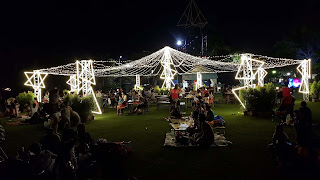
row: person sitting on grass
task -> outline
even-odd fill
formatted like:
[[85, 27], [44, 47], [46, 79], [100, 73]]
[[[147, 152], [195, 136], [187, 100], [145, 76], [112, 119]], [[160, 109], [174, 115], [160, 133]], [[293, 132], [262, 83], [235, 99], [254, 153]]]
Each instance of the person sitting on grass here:
[[78, 136], [78, 140], [79, 144], [78, 147], [78, 151], [81, 153], [85, 153], [89, 151], [90, 150], [90, 146], [94, 141], [91, 136], [86, 130], [86, 128], [84, 124], [79, 124], [77, 127]]
[[280, 124], [278, 124], [275, 129], [275, 133], [273, 135], [272, 140], [272, 144], [269, 145], [269, 146], [276, 157], [280, 164], [280, 165], [284, 163], [288, 160], [289, 160], [290, 150], [291, 143], [290, 145], [289, 140], [289, 139], [288, 135], [284, 132], [283, 126]]
[[194, 144], [196, 144], [200, 146], [209, 146], [215, 144], [214, 139], [214, 132], [212, 130], [211, 126], [207, 123], [205, 121], [205, 115], [203, 114], [199, 114], [200, 132], [194, 134], [192, 138]]
[[177, 118], [178, 119], [182, 117], [179, 107], [178, 107], [177, 103], [171, 103], [170, 112], [172, 118]]
[[60, 137], [56, 134], [55, 135], [52, 128], [50, 128], [47, 130], [47, 134], [43, 136], [41, 140], [40, 141], [41, 144], [43, 149], [46, 150], [48, 150], [54, 153], [58, 153], [58, 151], [59, 145], [61, 141]]
[[210, 122], [214, 120], [215, 113], [213, 113], [215, 112], [211, 110], [211, 106], [207, 105], [205, 107], [205, 113], [206, 121], [209, 121]]
[[30, 151], [32, 154], [30, 158], [30, 162], [31, 172], [33, 176], [39, 176], [41, 173], [43, 177], [51, 177], [51, 175], [53, 171], [55, 163], [56, 155], [51, 152], [47, 150], [42, 150], [41, 145], [42, 144], [36, 143], [35, 143], [30, 146]]

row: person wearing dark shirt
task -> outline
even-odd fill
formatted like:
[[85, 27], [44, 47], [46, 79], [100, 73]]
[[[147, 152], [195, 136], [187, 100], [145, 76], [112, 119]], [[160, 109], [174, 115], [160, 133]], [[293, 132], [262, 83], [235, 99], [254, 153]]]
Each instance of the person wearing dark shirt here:
[[72, 129], [66, 129], [63, 134], [58, 155], [56, 161], [56, 166], [59, 177], [63, 178], [64, 179], [77, 179], [76, 172], [78, 168], [77, 161], [75, 154], [75, 146], [77, 142], [78, 141], [76, 132]]
[[42, 147], [44, 150], [48, 150], [54, 153], [58, 153], [58, 149], [60, 142], [61, 141], [59, 136], [56, 133], [55, 135], [52, 128], [50, 128], [47, 130], [47, 134], [44, 136], [42, 138], [40, 142], [42, 146]]
[[303, 123], [305, 126], [310, 127], [312, 124], [312, 116], [311, 111], [309, 107], [307, 107], [307, 103], [304, 101], [301, 102], [301, 108], [300, 106], [299, 110], [301, 114], [301, 118], [302, 118], [300, 123]]
[[179, 107], [178, 107], [177, 103], [171, 103], [170, 113], [173, 118], [178, 118], [178, 119], [182, 117], [182, 115], [181, 115]]
[[195, 134], [193, 139], [195, 143], [201, 146], [209, 146], [213, 144], [214, 144], [214, 134], [211, 127], [208, 123], [205, 122], [205, 115], [203, 114], [199, 114], [200, 130], [200, 132]]
[[84, 153], [88, 152], [90, 147], [94, 141], [89, 133], [87, 132], [84, 124], [79, 124], [77, 127], [78, 137], [78, 141], [79, 143], [78, 148], [79, 152]]
[[53, 171], [54, 166], [56, 157], [57, 156], [50, 151], [46, 150], [42, 150], [41, 145], [38, 143], [33, 143], [30, 148], [30, 152], [32, 152], [32, 154], [30, 158], [30, 162], [31, 170], [32, 175], [37, 175], [45, 173], [45, 175], [46, 175], [50, 176]]
[[206, 121], [213, 121], [214, 119], [214, 115], [215, 115], [213, 111], [211, 110], [211, 106], [208, 105], [207, 104], [205, 113], [206, 117]]

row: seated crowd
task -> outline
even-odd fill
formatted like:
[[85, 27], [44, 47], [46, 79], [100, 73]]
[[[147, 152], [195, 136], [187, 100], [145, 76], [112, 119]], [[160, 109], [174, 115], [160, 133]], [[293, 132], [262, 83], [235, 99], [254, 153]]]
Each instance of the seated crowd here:
[[[299, 109], [292, 112], [293, 119], [292, 122], [279, 123], [276, 127], [272, 138], [272, 142], [269, 147], [275, 159], [275, 162], [279, 163], [279, 166], [286, 166], [289, 164], [293, 164], [302, 159], [309, 158], [308, 163], [314, 163], [315, 158], [311, 157], [315, 154], [315, 148], [313, 142], [313, 133], [311, 114], [311, 110], [307, 107], [307, 103], [303, 100]], [[289, 125], [287, 124], [293, 125], [295, 129], [296, 135], [296, 139], [295, 143], [290, 142], [288, 135], [284, 131], [283, 125]], [[287, 116], [291, 116], [289, 112]], [[292, 145], [296, 143], [296, 146]]]

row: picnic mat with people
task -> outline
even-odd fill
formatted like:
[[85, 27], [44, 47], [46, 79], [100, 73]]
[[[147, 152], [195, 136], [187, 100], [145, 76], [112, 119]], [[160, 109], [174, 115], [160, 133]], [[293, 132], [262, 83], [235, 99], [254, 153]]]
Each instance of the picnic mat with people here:
[[[176, 138], [173, 136], [172, 136], [170, 132], [167, 132], [166, 135], [165, 141], [163, 146], [170, 147], [197, 147], [200, 145], [195, 145], [190, 142], [190, 140], [186, 139], [187, 142], [185, 143], [177, 142]], [[232, 144], [232, 142], [227, 140], [226, 139], [223, 133], [217, 132], [214, 135], [214, 140], [215, 144], [214, 144], [209, 147], [222, 147], [231, 146]]]

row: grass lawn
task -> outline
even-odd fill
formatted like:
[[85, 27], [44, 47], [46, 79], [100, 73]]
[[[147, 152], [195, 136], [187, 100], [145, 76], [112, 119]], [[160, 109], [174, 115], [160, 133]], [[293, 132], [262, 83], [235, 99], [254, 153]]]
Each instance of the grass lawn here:
[[[133, 152], [127, 160], [127, 169], [129, 176], [142, 177], [145, 179], [245, 179], [283, 179], [283, 173], [277, 168], [272, 163], [270, 155], [267, 150], [267, 146], [270, 142], [277, 121], [273, 122], [270, 118], [265, 118], [247, 117], [242, 114], [239, 105], [224, 104], [214, 108], [215, 113], [222, 116], [226, 121], [226, 138], [234, 143], [232, 147], [217, 147], [208, 149], [190, 148], [173, 148], [163, 147], [165, 133], [170, 131], [170, 127], [168, 122], [163, 119], [169, 115], [168, 108], [164, 108], [157, 110], [153, 105], [150, 109], [150, 114], [143, 115], [117, 116], [115, 109], [107, 109], [108, 112], [102, 115], [98, 115], [94, 121], [86, 123], [87, 129], [94, 138], [105, 138], [111, 141], [132, 141]], [[31, 143], [40, 141], [41, 136], [45, 133], [41, 125], [10, 126], [5, 124], [9, 119], [1, 119], [6, 132], [7, 141], [4, 146], [4, 150], [11, 155], [21, 146], [29, 146]], [[319, 123], [320, 115], [320, 103], [310, 103], [307, 104], [312, 110], [314, 123]], [[293, 127], [285, 127], [285, 131], [289, 136], [292, 142], [295, 142], [295, 132]], [[296, 101], [296, 108], [299, 107], [300, 101]], [[319, 136], [319, 129], [317, 133]]]

